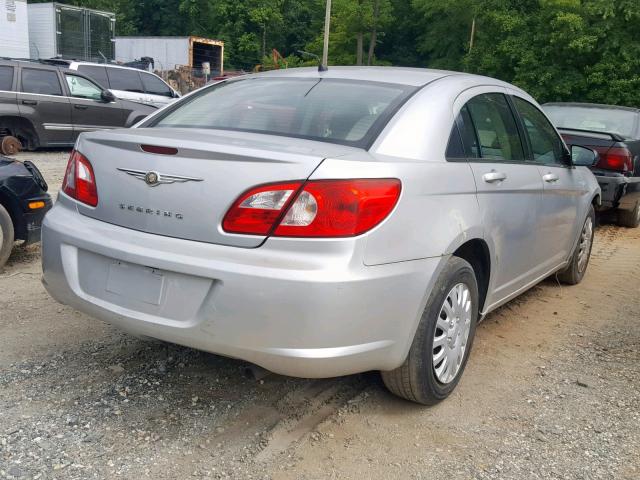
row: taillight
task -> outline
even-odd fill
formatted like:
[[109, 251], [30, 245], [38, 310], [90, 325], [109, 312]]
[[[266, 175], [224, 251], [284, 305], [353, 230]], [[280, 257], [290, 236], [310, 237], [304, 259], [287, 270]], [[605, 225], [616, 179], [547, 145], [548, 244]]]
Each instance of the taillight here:
[[63, 182], [62, 189], [65, 194], [81, 202], [94, 207], [98, 205], [98, 197], [95, 176], [91, 164], [87, 158], [77, 151], [73, 150], [70, 155]]
[[235, 233], [265, 235], [269, 233], [283, 212], [285, 206], [291, 201], [292, 197], [302, 185], [302, 181], [277, 184], [263, 185], [249, 190], [239, 197], [226, 214], [223, 223], [223, 229], [228, 232]]
[[228, 232], [235, 233], [267, 235], [271, 233], [275, 236], [288, 237], [346, 237], [359, 235], [373, 228], [385, 219], [397, 203], [401, 190], [401, 182], [397, 179], [350, 179], [348, 180], [320, 180], [305, 182], [291, 182], [261, 186], [246, 192], [233, 204], [223, 220], [223, 229]]
[[628, 172], [633, 170], [633, 160], [631, 152], [626, 147], [614, 147], [608, 148], [604, 147], [595, 147], [600, 156], [600, 159], [596, 166], [600, 168], [615, 170], [623, 172]]

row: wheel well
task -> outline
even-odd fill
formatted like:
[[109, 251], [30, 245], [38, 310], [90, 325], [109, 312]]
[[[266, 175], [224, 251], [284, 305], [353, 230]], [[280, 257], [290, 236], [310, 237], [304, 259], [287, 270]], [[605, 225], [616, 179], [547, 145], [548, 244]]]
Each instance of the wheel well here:
[[22, 117], [12, 116], [2, 116], [0, 119], [0, 136], [9, 134], [19, 139], [25, 148], [30, 149], [34, 149], [38, 147], [39, 141], [37, 133], [32, 123], [28, 120]]
[[473, 239], [460, 246], [453, 254], [453, 255], [465, 260], [473, 267], [478, 284], [480, 305], [478, 310], [482, 313], [487, 295], [491, 270], [491, 260], [488, 246], [484, 240], [478, 239]]
[[601, 204], [601, 195], [599, 194], [597, 194], [593, 197], [592, 202], [591, 202], [595, 209], [597, 210], [597, 209]]

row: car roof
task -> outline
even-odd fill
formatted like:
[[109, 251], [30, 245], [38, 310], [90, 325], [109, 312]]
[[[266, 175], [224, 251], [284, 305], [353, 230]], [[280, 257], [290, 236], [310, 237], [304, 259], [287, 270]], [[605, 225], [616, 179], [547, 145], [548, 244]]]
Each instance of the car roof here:
[[90, 62], [84, 61], [57, 59], [17, 59], [0, 57], [0, 64], [5, 65], [11, 65], [15, 66], [20, 65], [38, 68], [53, 69], [58, 69], [61, 71], [77, 74], [79, 71], [68, 68], [71, 64], [97, 66], [130, 70], [152, 74], [158, 76], [146, 70], [141, 70], [133, 67], [129, 67], [115, 64]]
[[622, 110], [636, 112], [640, 112], [640, 109], [632, 107], [614, 105], [602, 104], [589, 103], [573, 102], [549, 102], [542, 105], [545, 106], [559, 106], [563, 107], [565, 106], [585, 108], [590, 108], [611, 109]]
[[25, 59], [10, 59], [0, 58], [0, 65], [21, 66], [29, 68], [52, 70], [58, 70], [64, 73], [78, 74], [78, 71], [71, 70], [62, 65], [48, 63], [45, 61]]
[[[306, 67], [274, 70], [250, 75], [254, 77], [280, 77], [303, 78], [325, 78], [390, 83], [416, 87], [420, 87], [439, 79], [450, 77], [457, 79], [474, 78], [484, 84], [490, 84], [514, 88], [518, 88], [505, 82], [496, 79], [460, 72], [421, 68], [399, 67], [382, 67], [330, 66], [327, 71], [320, 72], [317, 67]], [[243, 75], [230, 80], [245, 78]]]

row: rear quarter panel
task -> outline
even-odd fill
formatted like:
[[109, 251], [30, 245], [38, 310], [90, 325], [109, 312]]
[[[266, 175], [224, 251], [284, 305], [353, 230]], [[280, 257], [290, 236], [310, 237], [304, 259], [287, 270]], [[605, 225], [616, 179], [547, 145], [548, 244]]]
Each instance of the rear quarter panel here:
[[375, 265], [442, 256], [451, 253], [468, 239], [483, 237], [473, 175], [467, 163], [415, 161], [362, 154], [362, 159], [348, 158], [325, 160], [312, 175], [310, 179], [337, 178], [399, 178], [402, 183], [401, 196], [394, 210], [381, 224], [365, 235], [366, 245], [364, 259], [365, 265]]

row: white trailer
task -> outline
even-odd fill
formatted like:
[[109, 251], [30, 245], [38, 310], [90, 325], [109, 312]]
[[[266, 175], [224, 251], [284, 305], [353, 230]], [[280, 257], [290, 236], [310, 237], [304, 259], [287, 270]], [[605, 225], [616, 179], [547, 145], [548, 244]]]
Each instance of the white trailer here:
[[29, 58], [29, 36], [28, 23], [27, 4], [26, 0], [0, 0], [0, 57], [19, 58]]
[[110, 12], [106, 12], [52, 2], [28, 4], [28, 26], [31, 45], [30, 53], [32, 58], [39, 59], [45, 59], [57, 57], [78, 60], [95, 61], [114, 60], [115, 14]]
[[115, 56], [117, 62], [128, 63], [146, 56], [154, 59], [154, 69], [160, 71], [174, 70], [181, 66], [187, 66], [195, 70], [201, 70], [204, 63], [209, 63], [211, 76], [223, 75], [224, 42], [216, 40], [193, 36], [183, 37], [161, 36], [143, 36], [139, 37], [125, 36], [115, 37]]

